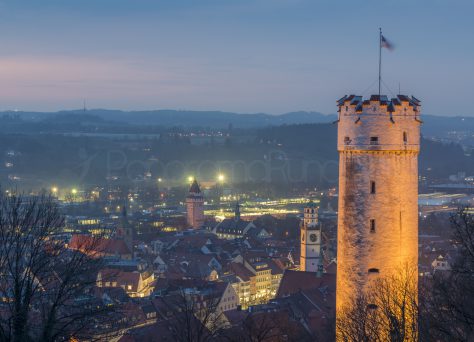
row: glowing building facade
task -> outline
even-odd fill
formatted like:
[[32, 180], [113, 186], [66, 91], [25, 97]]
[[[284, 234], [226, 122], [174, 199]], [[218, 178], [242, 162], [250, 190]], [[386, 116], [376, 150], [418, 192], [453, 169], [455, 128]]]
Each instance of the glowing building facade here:
[[338, 126], [339, 180], [338, 239], [337, 266], [337, 311], [351, 303], [358, 292], [367, 290], [371, 281], [407, 265], [416, 267], [418, 255], [418, 161], [420, 133], [420, 102], [416, 98], [400, 95], [389, 100], [386, 96], [374, 95], [365, 100], [360, 96], [349, 95], [338, 100]]

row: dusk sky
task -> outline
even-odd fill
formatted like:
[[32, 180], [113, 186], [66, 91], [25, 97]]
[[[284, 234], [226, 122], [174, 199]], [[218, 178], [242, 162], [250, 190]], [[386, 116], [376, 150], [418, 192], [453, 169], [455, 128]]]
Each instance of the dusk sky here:
[[387, 95], [397, 94], [400, 82], [402, 93], [415, 96], [423, 101], [423, 113], [441, 115], [474, 115], [471, 102], [474, 90], [474, 1], [470, 0], [380, 0], [356, 1], [316, 0], [15, 0], [0, 0], [0, 110], [18, 109], [39, 111], [78, 108], [86, 98], [88, 108], [104, 108], [129, 110], [160, 109], [222, 110], [247, 113], [264, 112], [275, 114], [299, 110], [310, 110], [333, 114], [336, 110], [335, 101], [346, 93], [368, 95], [377, 91], [378, 49], [378, 27], [382, 26], [385, 37], [397, 45], [393, 52], [383, 50], [383, 76]]

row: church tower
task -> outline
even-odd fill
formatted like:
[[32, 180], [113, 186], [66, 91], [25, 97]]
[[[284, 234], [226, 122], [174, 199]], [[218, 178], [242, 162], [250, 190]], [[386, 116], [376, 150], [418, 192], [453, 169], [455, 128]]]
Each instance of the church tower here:
[[204, 198], [199, 186], [196, 180], [194, 179], [191, 185], [188, 196], [186, 198], [187, 220], [187, 224], [193, 228], [198, 229], [196, 228], [201, 228], [204, 222]]
[[318, 211], [314, 202], [310, 201], [304, 208], [304, 217], [300, 229], [301, 242], [300, 247], [300, 271], [313, 272], [322, 272], [321, 247], [321, 232], [320, 225], [318, 222]]
[[420, 136], [420, 101], [415, 98], [402, 95], [389, 99], [383, 95], [374, 95], [364, 100], [361, 96], [349, 95], [337, 101], [339, 117], [338, 121], [339, 181], [337, 275], [337, 310], [342, 313], [344, 306], [350, 304], [357, 294], [366, 292], [372, 280], [389, 275], [401, 268], [410, 267], [417, 268], [418, 250], [418, 160]]

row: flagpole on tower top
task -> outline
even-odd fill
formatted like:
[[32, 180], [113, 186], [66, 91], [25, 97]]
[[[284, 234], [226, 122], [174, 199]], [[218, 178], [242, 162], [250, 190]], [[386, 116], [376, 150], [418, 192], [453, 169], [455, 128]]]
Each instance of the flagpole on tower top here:
[[381, 93], [381, 66], [382, 52], [381, 54], [382, 48], [382, 30], [383, 29], [379, 28], [379, 66], [378, 85], [378, 94], [380, 97]]

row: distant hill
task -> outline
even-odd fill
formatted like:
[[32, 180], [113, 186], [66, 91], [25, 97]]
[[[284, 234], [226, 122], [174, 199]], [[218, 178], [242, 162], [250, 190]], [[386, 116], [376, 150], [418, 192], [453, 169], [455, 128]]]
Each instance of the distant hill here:
[[[296, 184], [303, 186], [323, 186], [337, 184], [338, 156], [336, 145], [337, 125], [329, 123], [285, 125], [233, 130], [229, 135], [207, 134], [200, 136], [185, 134], [183, 129], [162, 129], [157, 133], [144, 126], [125, 124], [121, 126], [113, 125], [110, 135], [98, 129], [105, 121], [83, 116], [79, 127], [76, 115], [70, 123], [66, 118], [48, 118], [40, 122], [24, 121], [22, 126], [16, 119], [10, 119], [12, 128], [17, 124], [15, 132], [3, 130], [6, 124], [0, 124], [0, 184], [12, 187], [20, 187], [25, 190], [55, 184], [61, 187], [84, 184], [105, 186], [107, 178], [110, 174], [118, 177], [122, 183], [146, 182], [146, 176], [153, 186], [157, 177], [162, 177], [172, 184], [180, 184], [190, 174], [198, 174], [200, 179], [214, 180], [217, 169], [231, 176], [233, 182], [265, 187], [266, 182], [289, 185], [277, 191], [286, 191]], [[430, 181], [444, 179], [463, 170], [468, 176], [474, 174], [474, 154], [467, 153], [459, 144], [451, 143], [447, 144], [422, 138], [419, 168], [421, 176]], [[56, 121], [63, 132], [47, 130]], [[90, 128], [91, 134], [68, 134], [66, 128], [71, 133]], [[131, 135], [115, 134], [117, 130], [123, 131], [129, 127]], [[20, 181], [15, 180], [14, 176], [18, 176]], [[23, 133], [29, 128], [28, 134]]]
[[[75, 110], [55, 112], [6, 112], [0, 113], [0, 120], [18, 130], [25, 129], [47, 131], [49, 127], [56, 127], [59, 132], [69, 124], [75, 129], [94, 126], [100, 127], [111, 126], [115, 129], [120, 126], [129, 128], [138, 126], [147, 127], [160, 127], [167, 128], [171, 127], [219, 129], [238, 128], [243, 129], [298, 124], [330, 123], [336, 120], [337, 114], [331, 114], [327, 115], [317, 112], [296, 111], [279, 115], [272, 115], [263, 113], [245, 114], [217, 111], [161, 110], [139, 111], [129, 111], [98, 109], [92, 109], [85, 112], [81, 110]], [[459, 117], [437, 116], [422, 114], [422, 132], [425, 137], [434, 138], [446, 141], [452, 141], [470, 146], [474, 146], [473, 134], [474, 130], [474, 117]]]
[[81, 110], [62, 111], [53, 113], [51, 112], [3, 112], [4, 115], [16, 116], [25, 121], [48, 121], [60, 119], [62, 121], [68, 121], [62, 117], [75, 116], [79, 116], [91, 121], [91, 117], [94, 116], [103, 120], [115, 123], [125, 123], [135, 125], [153, 125], [167, 127], [179, 126], [188, 127], [227, 128], [231, 125], [236, 128], [256, 128], [270, 126], [276, 126], [284, 124], [317, 123], [326, 123], [336, 120], [336, 115], [325, 115], [318, 112], [307, 112], [303, 111], [287, 113], [279, 115], [273, 115], [261, 113], [249, 114], [242, 114], [229, 112], [215, 111], [162, 110], [142, 111], [128, 111], [97, 109], [92, 109], [85, 112]]

